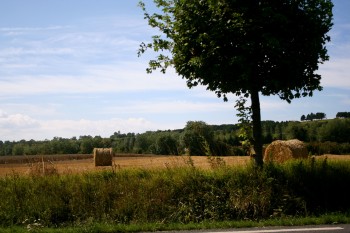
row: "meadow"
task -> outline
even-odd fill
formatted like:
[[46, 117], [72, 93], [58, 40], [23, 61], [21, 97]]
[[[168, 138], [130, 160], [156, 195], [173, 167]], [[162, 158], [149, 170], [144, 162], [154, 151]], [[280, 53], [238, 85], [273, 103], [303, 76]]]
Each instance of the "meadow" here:
[[[295, 224], [292, 219], [299, 218], [309, 218], [314, 219], [320, 216], [337, 216], [326, 220], [332, 223], [350, 223], [350, 192], [347, 187], [350, 182], [350, 156], [337, 156], [333, 155], [319, 156], [305, 160], [296, 160], [283, 164], [266, 163], [263, 169], [258, 169], [250, 163], [249, 157], [222, 157], [154, 156], [140, 156], [114, 157], [113, 166], [94, 168], [92, 158], [77, 158], [72, 160], [38, 161], [30, 163], [1, 164], [0, 191], [0, 226], [4, 229], [28, 229], [32, 231], [46, 229], [63, 229], [74, 228], [73, 232], [102, 232], [156, 230], [171, 229], [171, 225], [186, 226], [190, 224], [198, 224], [214, 226], [221, 222], [230, 223], [232, 227], [233, 222], [245, 222], [244, 226], [250, 226], [272, 220], [276, 223], [288, 222]], [[108, 227], [100, 229], [101, 224]], [[140, 226], [130, 229], [129, 226]], [[4, 173], [5, 168], [11, 168]], [[315, 224], [317, 219], [310, 222]], [[99, 231], [90, 230], [95, 228]]]

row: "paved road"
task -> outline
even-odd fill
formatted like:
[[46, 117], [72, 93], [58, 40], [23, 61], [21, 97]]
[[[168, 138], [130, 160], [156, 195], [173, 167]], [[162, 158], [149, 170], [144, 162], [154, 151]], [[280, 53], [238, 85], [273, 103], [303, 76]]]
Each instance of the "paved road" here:
[[231, 229], [219, 231], [205, 231], [205, 233], [259, 233], [286, 233], [290, 232], [301, 233], [350, 233], [350, 224], [345, 224], [347, 225], [326, 225], [308, 226], [286, 227], [275, 227], [257, 228], [235, 229]]
[[181, 233], [290, 233], [288, 232], [297, 233], [350, 233], [350, 224], [340, 224], [338, 225], [326, 225], [304, 226], [282, 227], [275, 227], [253, 228], [248, 228], [232, 229], [212, 230], [192, 231], [181, 231]]

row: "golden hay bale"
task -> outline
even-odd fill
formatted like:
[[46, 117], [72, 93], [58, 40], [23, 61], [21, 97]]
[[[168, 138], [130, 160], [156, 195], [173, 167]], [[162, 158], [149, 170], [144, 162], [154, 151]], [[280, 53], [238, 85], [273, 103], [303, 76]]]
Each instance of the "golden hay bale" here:
[[112, 162], [113, 158], [112, 148], [94, 148], [93, 154], [94, 154], [95, 167], [96, 166], [112, 166]]
[[278, 162], [283, 162], [290, 159], [295, 159], [306, 158], [308, 157], [308, 153], [307, 149], [305, 145], [302, 141], [295, 139], [291, 140], [286, 140], [288, 141], [281, 140], [277, 140], [271, 143], [265, 150], [264, 157], [264, 161], [267, 162], [271, 161]]

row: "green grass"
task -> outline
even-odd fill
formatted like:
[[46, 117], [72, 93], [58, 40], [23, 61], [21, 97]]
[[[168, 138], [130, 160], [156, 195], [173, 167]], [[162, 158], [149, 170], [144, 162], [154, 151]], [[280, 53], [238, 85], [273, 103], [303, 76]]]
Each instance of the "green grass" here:
[[251, 220], [229, 221], [205, 221], [198, 223], [189, 223], [185, 224], [181, 223], [171, 223], [167, 224], [161, 223], [151, 223], [129, 224], [96, 223], [88, 223], [83, 225], [79, 225], [62, 227], [53, 227], [49, 228], [40, 226], [36, 227], [18, 226], [14, 226], [6, 228], [0, 228], [0, 231], [4, 233], [11, 232], [11, 233], [34, 232], [57, 233], [101, 233], [124, 232], [145, 232], [183, 230], [197, 230], [210, 229], [249, 228], [256, 227], [279, 226], [293, 226], [316, 225], [330, 224], [334, 225], [341, 224], [350, 224], [350, 216], [338, 213], [336, 214], [327, 214], [322, 216], [314, 217], [295, 218], [293, 217], [255, 221]]
[[267, 164], [260, 170], [252, 166], [244, 167], [229, 167], [222, 164], [211, 170], [202, 170], [192, 166], [173, 168], [148, 170], [142, 169], [114, 170], [81, 174], [61, 175], [53, 174], [45, 176], [34, 175], [28, 176], [11, 175], [0, 179], [0, 226], [4, 232], [40, 231], [45, 232], [127, 232], [183, 229], [192, 229], [289, 225], [321, 224], [332, 223], [350, 223], [350, 191], [344, 188], [350, 183], [350, 162], [320, 161], [311, 160], [295, 161], [284, 164]]

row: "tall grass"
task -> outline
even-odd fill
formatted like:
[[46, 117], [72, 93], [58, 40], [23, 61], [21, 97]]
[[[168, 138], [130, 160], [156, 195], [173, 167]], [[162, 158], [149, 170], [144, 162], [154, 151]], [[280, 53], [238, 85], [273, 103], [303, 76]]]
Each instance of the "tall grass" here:
[[102, 222], [114, 224], [152, 223], [198, 223], [207, 221], [256, 220], [263, 220], [288, 216], [315, 216], [323, 214], [338, 212], [349, 213], [350, 205], [350, 191], [347, 187], [350, 182], [350, 162], [316, 161], [311, 159], [303, 161], [295, 161], [281, 165], [271, 163], [265, 165], [263, 169], [258, 169], [252, 166], [245, 167], [241, 166], [230, 167], [222, 164], [211, 170], [202, 170], [192, 166], [149, 170], [143, 169], [119, 169], [115, 168], [107, 171], [79, 174], [62, 175], [54, 174], [43, 176], [34, 175], [30, 176], [20, 176], [15, 174], [0, 179], [0, 225], [4, 227], [16, 225], [35, 227], [50, 226], [81, 225], [93, 222]]

